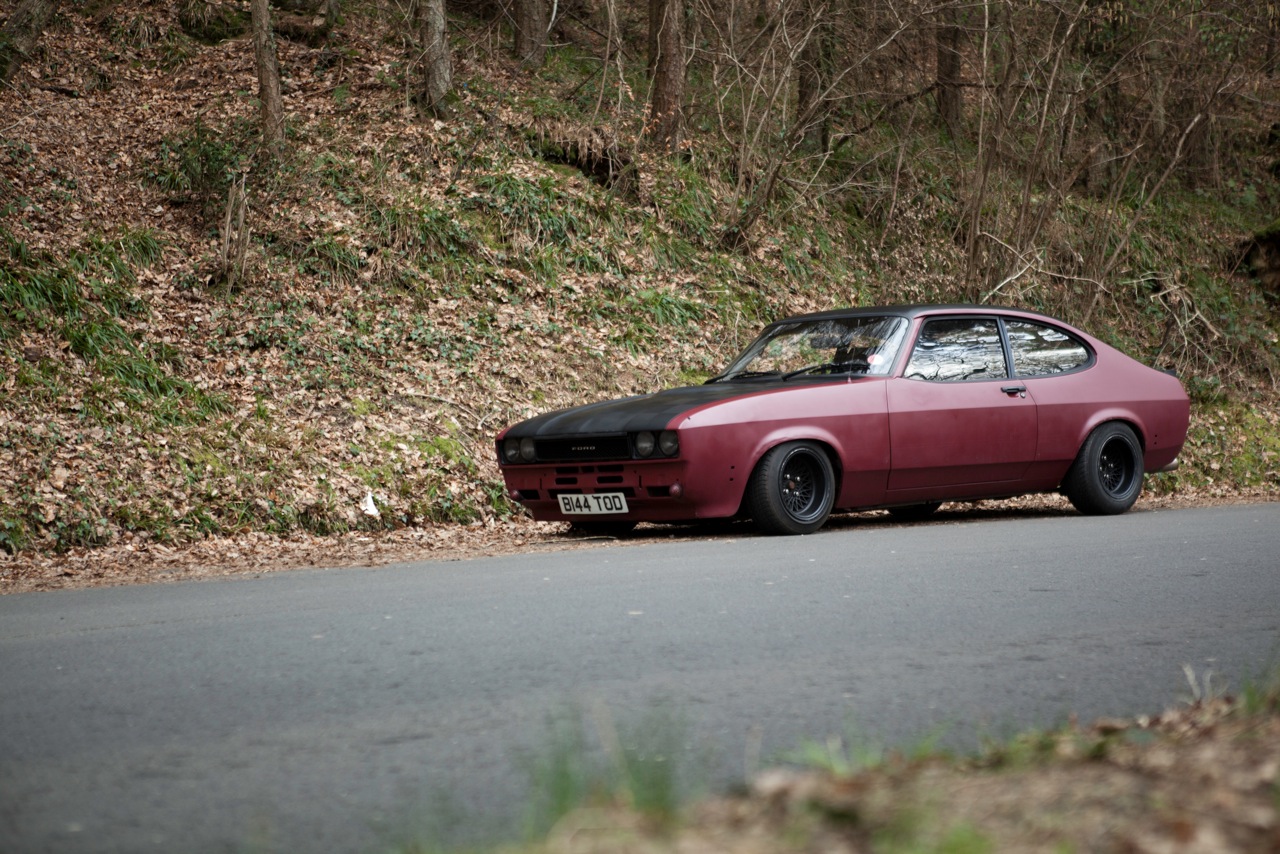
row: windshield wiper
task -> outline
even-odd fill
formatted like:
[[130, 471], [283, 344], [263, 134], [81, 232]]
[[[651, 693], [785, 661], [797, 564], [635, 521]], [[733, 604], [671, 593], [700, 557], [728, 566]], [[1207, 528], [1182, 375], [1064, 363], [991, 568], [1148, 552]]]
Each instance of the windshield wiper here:
[[754, 378], [770, 376], [775, 376], [779, 373], [776, 371], [743, 371], [712, 378], [706, 382], [713, 383], [724, 381], [746, 378]]
[[869, 363], [864, 360], [850, 360], [842, 362], [827, 362], [810, 365], [788, 372], [781, 377], [785, 380], [802, 375], [820, 372], [831, 373], [852, 373], [856, 371], [864, 371], [869, 368]]

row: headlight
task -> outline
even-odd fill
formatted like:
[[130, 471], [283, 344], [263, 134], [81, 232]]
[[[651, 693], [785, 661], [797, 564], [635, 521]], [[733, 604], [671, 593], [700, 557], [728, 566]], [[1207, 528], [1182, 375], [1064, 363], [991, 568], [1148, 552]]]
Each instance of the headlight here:
[[669, 457], [674, 456], [679, 452], [679, 443], [678, 434], [674, 431], [668, 430], [661, 432], [658, 438], [658, 447], [662, 455]]
[[516, 462], [520, 454], [520, 441], [514, 438], [508, 438], [503, 441], [502, 450], [503, 460], [508, 463], [512, 463]]
[[647, 458], [652, 455], [655, 447], [655, 438], [653, 433], [648, 431], [644, 431], [636, 434], [634, 442], [636, 452], [639, 457], [643, 458]]
[[519, 447], [520, 456], [527, 462], [533, 462], [536, 458], [536, 448], [534, 438], [527, 437], [520, 440]]

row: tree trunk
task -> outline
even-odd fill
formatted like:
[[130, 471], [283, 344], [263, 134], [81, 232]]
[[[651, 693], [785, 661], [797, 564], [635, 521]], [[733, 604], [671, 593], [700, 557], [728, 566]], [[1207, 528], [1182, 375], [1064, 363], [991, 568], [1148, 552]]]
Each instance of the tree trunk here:
[[667, 0], [647, 0], [647, 37], [646, 68], [647, 74], [651, 77], [655, 76], [657, 60], [659, 53], [658, 35], [661, 29], [661, 21]]
[[261, 108], [263, 140], [266, 147], [274, 151], [279, 149], [283, 138], [283, 113], [279, 67], [267, 0], [251, 0], [251, 19], [253, 44], [259, 87], [259, 97]]
[[443, 111], [446, 98], [452, 87], [452, 68], [451, 53], [447, 35], [444, 0], [415, 0], [413, 11], [413, 25], [418, 45], [418, 84], [414, 97], [420, 109], [438, 115]]
[[1280, 45], [1280, 4], [1274, 3], [1269, 3], [1266, 10], [1267, 22], [1267, 39], [1265, 71], [1269, 77], [1275, 77], [1277, 73], [1278, 45]]
[[680, 144], [683, 130], [683, 103], [685, 76], [683, 33], [683, 0], [661, 0], [660, 14], [650, 21], [650, 42], [656, 45], [649, 125], [651, 136], [662, 146], [672, 151]]
[[960, 89], [961, 62], [960, 45], [962, 32], [959, 23], [959, 11], [954, 4], [949, 3], [938, 10], [939, 22], [936, 29], [937, 99], [938, 114], [949, 134], [954, 138], [960, 133], [963, 118], [963, 108]]
[[[826, 103], [829, 97], [827, 90], [831, 82], [832, 50], [829, 21], [810, 20], [805, 22], [811, 29], [798, 59], [796, 115], [811, 114], [814, 118], [803, 131], [803, 147], [812, 151], [827, 151], [830, 141], [830, 111]], [[817, 10], [809, 8], [811, 14]]]
[[59, 4], [57, 0], [20, 0], [8, 19], [0, 35], [0, 82], [7, 82], [34, 50], [42, 33]]
[[535, 68], [542, 66], [545, 58], [548, 26], [548, 10], [544, 0], [517, 0], [515, 7], [515, 29], [514, 52], [524, 67]]

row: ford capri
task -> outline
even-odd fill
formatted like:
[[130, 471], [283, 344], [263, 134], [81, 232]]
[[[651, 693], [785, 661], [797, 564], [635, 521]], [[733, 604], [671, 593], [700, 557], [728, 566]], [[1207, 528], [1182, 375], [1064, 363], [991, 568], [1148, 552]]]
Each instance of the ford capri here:
[[883, 508], [904, 519], [924, 518], [945, 502], [1004, 498], [1033, 493], [1062, 492], [1082, 514], [1121, 514], [1136, 502], [1146, 474], [1174, 469], [1187, 435], [1190, 400], [1175, 375], [1145, 365], [1078, 329], [1036, 312], [985, 306], [911, 306], [839, 309], [772, 322], [722, 373], [703, 384], [554, 411], [511, 425], [496, 436], [496, 451], [508, 494], [538, 520], [571, 522], [580, 529], [620, 533], [639, 522], [681, 522], [748, 516], [768, 534], [806, 534], [820, 529], [833, 512]]

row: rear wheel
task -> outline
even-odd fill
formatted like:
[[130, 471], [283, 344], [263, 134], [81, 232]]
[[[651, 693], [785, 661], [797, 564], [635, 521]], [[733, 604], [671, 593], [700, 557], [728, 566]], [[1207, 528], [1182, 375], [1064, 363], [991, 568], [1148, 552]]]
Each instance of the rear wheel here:
[[938, 510], [942, 502], [929, 502], [917, 504], [887, 508], [889, 514], [896, 519], [904, 521], [920, 521], [929, 517]]
[[1143, 478], [1142, 449], [1131, 427], [1119, 422], [1109, 422], [1098, 427], [1089, 435], [1063, 481], [1062, 491], [1079, 511], [1088, 515], [1112, 515], [1122, 513], [1131, 508], [1141, 491]]
[[758, 526], [768, 534], [806, 534], [817, 530], [825, 523], [833, 507], [835, 492], [834, 470], [825, 452], [816, 443], [800, 441], [784, 443], [767, 452], [752, 475], [747, 494], [749, 512]]

